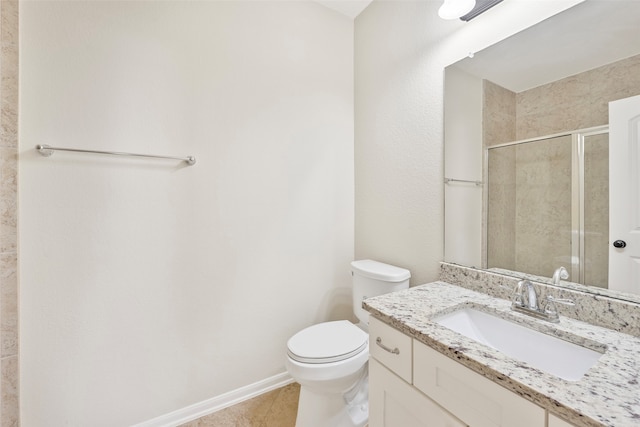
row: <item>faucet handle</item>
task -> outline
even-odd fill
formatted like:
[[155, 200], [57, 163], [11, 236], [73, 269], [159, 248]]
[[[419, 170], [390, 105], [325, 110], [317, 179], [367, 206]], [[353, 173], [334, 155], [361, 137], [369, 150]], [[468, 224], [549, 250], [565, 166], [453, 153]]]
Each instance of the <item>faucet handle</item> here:
[[550, 321], [555, 322], [559, 322], [559, 316], [555, 302], [557, 303], [569, 306], [575, 306], [575, 301], [568, 299], [556, 298], [548, 294], [547, 299], [547, 303], [545, 307], [545, 313]]
[[556, 302], [564, 305], [571, 306], [575, 306], [575, 301], [571, 299], [556, 298], [548, 294], [547, 299], [550, 302]]

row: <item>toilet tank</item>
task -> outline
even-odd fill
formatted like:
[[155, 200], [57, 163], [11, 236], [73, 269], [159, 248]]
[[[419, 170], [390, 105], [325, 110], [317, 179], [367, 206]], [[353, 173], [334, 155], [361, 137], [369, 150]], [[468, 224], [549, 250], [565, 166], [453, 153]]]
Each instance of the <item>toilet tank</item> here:
[[358, 260], [351, 263], [353, 286], [353, 309], [355, 314], [363, 326], [368, 325], [368, 321], [369, 313], [362, 308], [362, 300], [371, 297], [403, 289], [409, 288], [410, 271], [402, 268], [371, 260]]

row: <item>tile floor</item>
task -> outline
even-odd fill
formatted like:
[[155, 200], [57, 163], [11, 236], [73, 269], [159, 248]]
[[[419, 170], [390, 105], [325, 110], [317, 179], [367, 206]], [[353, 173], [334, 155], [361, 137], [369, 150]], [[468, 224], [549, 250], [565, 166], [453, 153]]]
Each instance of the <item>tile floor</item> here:
[[214, 413], [182, 425], [181, 427], [295, 427], [300, 386], [296, 382], [286, 386], [266, 393], [249, 400]]

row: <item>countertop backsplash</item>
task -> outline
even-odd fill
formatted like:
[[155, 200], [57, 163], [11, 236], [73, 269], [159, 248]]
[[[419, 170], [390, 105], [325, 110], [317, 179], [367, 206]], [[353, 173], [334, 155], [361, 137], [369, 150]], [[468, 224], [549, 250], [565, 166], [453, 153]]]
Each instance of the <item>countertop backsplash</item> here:
[[[536, 285], [539, 293], [539, 300], [546, 300], [547, 295], [552, 295], [553, 297], [570, 299], [575, 302], [575, 306], [557, 305], [560, 316], [565, 316], [595, 325], [604, 327], [638, 337], [640, 337], [640, 304], [610, 297], [605, 295], [584, 292], [577, 289], [556, 287], [550, 284], [538, 282], [531, 276], [530, 281]], [[510, 300], [518, 282], [519, 278], [498, 273], [450, 263], [442, 262], [440, 272], [440, 280], [449, 283], [499, 298]]]

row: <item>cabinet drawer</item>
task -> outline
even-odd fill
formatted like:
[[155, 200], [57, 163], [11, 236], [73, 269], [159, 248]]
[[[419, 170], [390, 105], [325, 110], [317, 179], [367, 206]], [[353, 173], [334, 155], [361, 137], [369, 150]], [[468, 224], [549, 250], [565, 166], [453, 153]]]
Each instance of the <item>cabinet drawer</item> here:
[[375, 360], [371, 359], [369, 363], [369, 427], [466, 427], [463, 423], [454, 417], [430, 399], [401, 379]]
[[370, 317], [369, 324], [369, 345], [370, 355], [380, 362], [408, 383], [411, 383], [412, 373], [412, 338], [393, 328], [373, 317]]
[[464, 422], [473, 427], [544, 427], [546, 422], [546, 415], [545, 410], [512, 392], [419, 342], [415, 341], [413, 345], [414, 349], [414, 361], [413, 378], [414, 386], [420, 390]]

